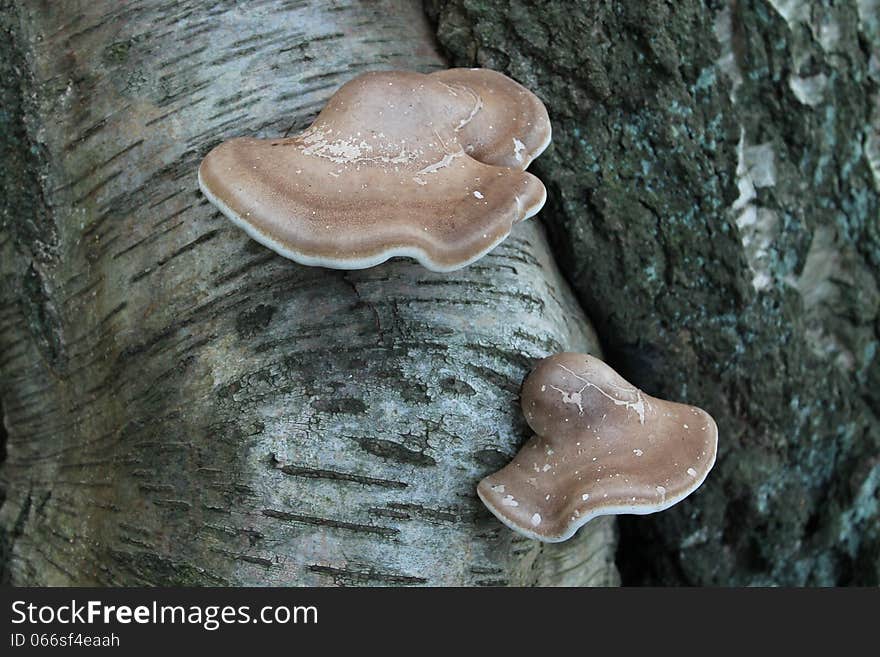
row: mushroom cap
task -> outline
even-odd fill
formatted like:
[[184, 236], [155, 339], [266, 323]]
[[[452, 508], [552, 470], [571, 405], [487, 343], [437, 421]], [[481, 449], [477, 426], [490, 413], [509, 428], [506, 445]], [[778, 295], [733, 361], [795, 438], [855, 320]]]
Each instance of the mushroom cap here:
[[[367, 268], [394, 256], [411, 256], [433, 271], [452, 271], [475, 261], [505, 239], [513, 224], [538, 213], [547, 196], [542, 182], [522, 169], [549, 135], [549, 121], [539, 101], [524, 88], [500, 74], [480, 75], [477, 70], [459, 74], [465, 83], [439, 73], [427, 75], [401, 71], [365, 73], [340, 87], [307, 131], [286, 139], [237, 138], [220, 144], [205, 157], [199, 169], [199, 186], [212, 203], [257, 241], [302, 264], [348, 269]], [[516, 154], [514, 138], [500, 137], [502, 125], [514, 132], [520, 122], [541, 128], [532, 135], [523, 134]]]
[[586, 354], [561, 353], [542, 360], [527, 378], [522, 388], [521, 403], [527, 422], [536, 433], [505, 468], [483, 479], [476, 488], [481, 500], [502, 522], [523, 535], [547, 542], [558, 542], [570, 538], [581, 526], [597, 516], [616, 514], [646, 514], [664, 510], [687, 497], [702, 484], [715, 462], [717, 447], [717, 425], [711, 416], [699, 408], [652, 397], [633, 386], [602, 361]]
[[515, 81], [494, 70], [473, 68], [456, 68], [434, 72], [431, 76], [453, 85], [461, 85], [476, 93], [480, 100], [480, 111], [476, 112], [460, 130], [459, 140], [467, 153], [479, 161], [495, 165], [524, 169], [551, 143], [552, 133], [551, 125], [546, 108], [536, 95]]

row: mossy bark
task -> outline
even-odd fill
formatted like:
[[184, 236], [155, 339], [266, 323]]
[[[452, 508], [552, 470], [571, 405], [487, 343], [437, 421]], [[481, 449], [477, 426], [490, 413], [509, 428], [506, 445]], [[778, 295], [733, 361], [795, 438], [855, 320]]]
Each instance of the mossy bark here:
[[553, 262], [539, 223], [527, 222], [485, 259], [455, 274], [435, 275], [406, 260], [350, 273], [298, 266], [259, 246], [219, 215], [197, 190], [196, 166], [207, 151], [225, 137], [286, 134], [306, 126], [336, 87], [361, 71], [377, 68], [433, 69], [444, 66], [419, 3], [134, 3], [86, 2], [2, 4], [3, 98], [0, 132], [5, 171], [0, 244], [0, 395], [7, 455], [1, 470], [0, 539], [5, 578], [15, 584], [457, 584], [614, 584], [614, 523], [596, 522], [565, 545], [546, 546], [515, 536], [485, 510], [475, 496], [476, 481], [509, 459], [528, 435], [516, 402], [521, 380], [536, 359], [562, 349], [597, 351], [595, 335]]
[[719, 461], [702, 490], [675, 509], [650, 518], [624, 519], [619, 563], [626, 582], [717, 584], [877, 584], [880, 576], [878, 501], [880, 485], [880, 368], [877, 351], [880, 328], [880, 178], [880, 10], [872, 0], [783, 2], [779, 0], [649, 2], [537, 2], [486, 0], [433, 0], [427, 3], [441, 42], [455, 64], [501, 69], [534, 90], [548, 105], [554, 127], [554, 145], [533, 167], [550, 189], [549, 207], [542, 213], [562, 269], [597, 328], [610, 363], [651, 394], [699, 405], [714, 414], [720, 429]]

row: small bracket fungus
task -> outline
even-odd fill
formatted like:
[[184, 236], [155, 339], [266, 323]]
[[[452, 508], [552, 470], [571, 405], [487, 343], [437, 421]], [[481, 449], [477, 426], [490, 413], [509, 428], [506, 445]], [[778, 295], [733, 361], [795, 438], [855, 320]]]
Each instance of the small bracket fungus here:
[[525, 381], [520, 401], [529, 426], [536, 432], [507, 466], [482, 480], [477, 489], [479, 497], [502, 522], [523, 535], [550, 543], [569, 539], [580, 527], [597, 516], [615, 514], [646, 514], [664, 510], [685, 498], [701, 485], [716, 460], [717, 427], [712, 417], [699, 408], [654, 398], [635, 388], [602, 361], [585, 354], [561, 353], [542, 360]]
[[482, 69], [452, 69], [428, 75], [404, 71], [372, 72], [361, 75], [339, 88], [308, 130], [290, 138], [270, 139], [237, 138], [220, 144], [205, 157], [199, 169], [199, 185], [208, 199], [253, 238], [284, 256], [303, 264], [343, 269], [367, 268], [395, 256], [409, 256], [433, 271], [454, 271], [480, 258], [506, 238], [513, 224], [536, 214], [546, 201], [544, 184], [523, 169], [550, 143], [551, 131], [546, 109], [534, 94], [502, 74]]

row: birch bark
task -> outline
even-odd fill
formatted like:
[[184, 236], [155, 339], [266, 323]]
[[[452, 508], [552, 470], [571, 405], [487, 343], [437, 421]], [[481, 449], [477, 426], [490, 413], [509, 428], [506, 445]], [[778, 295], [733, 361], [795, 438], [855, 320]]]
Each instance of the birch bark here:
[[405, 260], [351, 273], [298, 266], [259, 246], [221, 217], [197, 190], [196, 169], [204, 154], [225, 137], [285, 135], [304, 128], [339, 84], [365, 70], [380, 68], [436, 69], [444, 66], [419, 3], [391, 1], [345, 4], [317, 2], [89, 2], [3, 5], [4, 117], [1, 133], [7, 172], [0, 251], [0, 380], [6, 455], [0, 474], [4, 496], [0, 522], [6, 578], [14, 584], [435, 585], [616, 583], [614, 523], [596, 521], [565, 545], [545, 546], [516, 537], [488, 514], [474, 495], [477, 480], [509, 459], [528, 434], [517, 405], [519, 385], [535, 359], [562, 349], [597, 351], [596, 337], [552, 261], [539, 221], [527, 222], [487, 258], [457, 273], [437, 276]]

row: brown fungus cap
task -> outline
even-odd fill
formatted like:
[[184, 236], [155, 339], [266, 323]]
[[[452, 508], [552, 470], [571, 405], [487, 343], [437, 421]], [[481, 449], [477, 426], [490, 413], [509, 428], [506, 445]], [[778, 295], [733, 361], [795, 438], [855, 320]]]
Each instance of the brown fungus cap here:
[[542, 360], [524, 382], [520, 400], [527, 421], [537, 435], [530, 439], [507, 466], [479, 482], [477, 493], [490, 510], [509, 527], [526, 536], [551, 543], [566, 540], [593, 517], [614, 514], [647, 514], [663, 510], [684, 499], [701, 485], [716, 460], [717, 427], [712, 417], [700, 408], [654, 398], [634, 387], [601, 360], [585, 354], [561, 353]]
[[257, 241], [302, 264], [348, 269], [367, 268], [394, 256], [411, 256], [433, 271], [452, 271], [477, 260], [508, 236], [513, 224], [538, 213], [547, 196], [542, 182], [522, 169], [550, 142], [550, 124], [541, 102], [517, 83], [496, 72], [467, 69], [454, 69], [428, 75], [399, 71], [365, 73], [340, 87], [307, 131], [285, 139], [238, 138], [220, 144], [205, 157], [199, 169], [199, 186], [212, 203]]
[[467, 153], [479, 161], [493, 165], [525, 169], [533, 159], [542, 153], [551, 142], [551, 126], [546, 109], [537, 96], [521, 85], [500, 73], [489, 69], [465, 69], [460, 68], [435, 72], [432, 76], [449, 84], [462, 86], [477, 94], [477, 110], [467, 123], [459, 128], [459, 140]]

